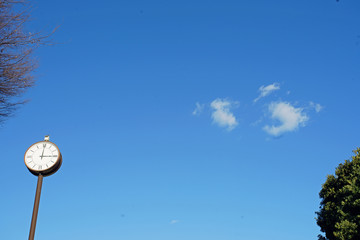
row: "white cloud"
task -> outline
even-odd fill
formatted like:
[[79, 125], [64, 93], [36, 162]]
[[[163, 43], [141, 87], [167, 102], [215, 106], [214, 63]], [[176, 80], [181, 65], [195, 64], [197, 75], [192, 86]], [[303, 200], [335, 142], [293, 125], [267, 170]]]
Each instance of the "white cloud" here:
[[175, 224], [179, 222], [179, 220], [178, 220], [174, 219], [176, 220], [172, 220], [171, 219], [170, 224]]
[[230, 131], [234, 129], [238, 123], [235, 117], [231, 111], [230, 113], [230, 109], [232, 106], [234, 104], [229, 101], [217, 98], [210, 104], [211, 108], [215, 110], [213, 111], [212, 116], [213, 122], [217, 124], [221, 127], [225, 127]]
[[317, 113], [321, 111], [323, 108], [324, 107], [319, 104], [315, 103], [311, 101], [310, 103], [310, 107], [314, 109], [315, 109], [315, 110]]
[[269, 134], [276, 137], [281, 135], [286, 132], [290, 132], [296, 130], [300, 126], [304, 126], [309, 117], [304, 113], [302, 108], [297, 108], [293, 107], [290, 103], [284, 102], [272, 102], [269, 106], [268, 110], [271, 114], [271, 118], [278, 120], [282, 123], [280, 125], [276, 126], [273, 125], [271, 126], [266, 125], [263, 129]]
[[201, 103], [196, 102], [196, 106], [193, 112], [191, 113], [194, 115], [200, 115], [202, 112], [204, 108], [204, 104], [199, 104]]
[[280, 89], [280, 85], [278, 83], [275, 83], [271, 84], [267, 86], [262, 85], [259, 89], [260, 94], [255, 100], [254, 98], [254, 103], [258, 101], [260, 99], [266, 96], [275, 91]]

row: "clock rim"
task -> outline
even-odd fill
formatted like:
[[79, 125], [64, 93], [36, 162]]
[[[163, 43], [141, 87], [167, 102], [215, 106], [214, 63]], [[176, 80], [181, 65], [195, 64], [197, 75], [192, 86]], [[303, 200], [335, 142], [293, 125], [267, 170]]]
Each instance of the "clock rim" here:
[[[60, 150], [56, 144], [50, 141], [42, 140], [44, 141], [39, 141], [35, 143], [34, 143], [25, 151], [24, 158], [24, 162], [26, 166], [31, 173], [35, 175], [39, 175], [40, 174], [46, 176], [50, 175], [54, 173], [59, 169], [62, 164], [62, 156]], [[59, 153], [58, 157], [56, 160], [54, 165], [47, 169], [41, 170], [35, 170], [29, 167], [26, 162], [26, 155], [30, 148], [37, 144], [42, 143], [50, 143], [54, 145], [58, 151]], [[54, 172], [52, 171], [55, 170]]]

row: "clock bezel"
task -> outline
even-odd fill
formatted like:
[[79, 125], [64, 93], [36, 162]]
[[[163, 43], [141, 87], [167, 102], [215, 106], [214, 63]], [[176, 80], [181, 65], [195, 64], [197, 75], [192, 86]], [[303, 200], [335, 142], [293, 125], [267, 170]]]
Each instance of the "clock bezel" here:
[[[36, 176], [40, 175], [40, 174], [44, 176], [48, 176], [53, 174], [61, 167], [62, 163], [62, 156], [60, 151], [58, 147], [55, 143], [52, 142], [47, 140], [42, 140], [44, 141], [39, 141], [33, 144], [25, 151], [24, 158], [24, 162], [26, 166], [31, 173]], [[35, 170], [29, 167], [27, 163], [26, 162], [26, 156], [27, 152], [35, 145], [40, 143], [49, 143], [56, 147], [56, 148], [58, 151], [58, 157], [56, 160], [54, 165], [47, 169], [43, 170]]]

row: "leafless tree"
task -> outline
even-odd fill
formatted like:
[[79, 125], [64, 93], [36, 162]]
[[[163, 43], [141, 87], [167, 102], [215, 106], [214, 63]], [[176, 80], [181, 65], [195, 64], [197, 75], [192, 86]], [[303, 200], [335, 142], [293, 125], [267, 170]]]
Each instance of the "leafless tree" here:
[[25, 31], [25, 24], [29, 22], [30, 7], [26, 0], [0, 0], [0, 123], [12, 115], [15, 109], [26, 101], [15, 100], [30, 87], [34, 85], [34, 77], [32, 73], [36, 66], [36, 62], [32, 56], [32, 54], [35, 48], [44, 42], [44, 39], [48, 36], [44, 36], [39, 33], [33, 33]]

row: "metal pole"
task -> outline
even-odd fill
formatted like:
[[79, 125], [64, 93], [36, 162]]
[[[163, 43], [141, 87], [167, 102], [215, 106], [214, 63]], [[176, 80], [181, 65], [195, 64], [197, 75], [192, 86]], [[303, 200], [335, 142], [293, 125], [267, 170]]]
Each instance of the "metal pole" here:
[[42, 183], [43, 179], [43, 175], [39, 174], [38, 177], [36, 192], [34, 205], [30, 229], [29, 240], [34, 240], [35, 231], [37, 218], [39, 206], [41, 191]]

